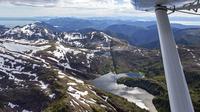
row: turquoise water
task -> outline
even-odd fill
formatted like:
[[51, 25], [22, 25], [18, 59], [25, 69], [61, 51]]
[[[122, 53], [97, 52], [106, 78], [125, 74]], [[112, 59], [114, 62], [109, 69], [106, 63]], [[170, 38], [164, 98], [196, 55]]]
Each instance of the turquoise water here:
[[14, 27], [18, 25], [20, 26], [32, 23], [36, 22], [37, 21], [27, 20], [0, 20], [0, 25], [4, 25], [8, 27]]

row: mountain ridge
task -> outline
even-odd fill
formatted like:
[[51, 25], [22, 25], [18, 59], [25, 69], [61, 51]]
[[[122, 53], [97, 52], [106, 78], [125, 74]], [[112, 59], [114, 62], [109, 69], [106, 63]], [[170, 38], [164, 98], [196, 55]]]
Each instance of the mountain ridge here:
[[[122, 112], [131, 111], [141, 112], [149, 111], [139, 108], [136, 104], [128, 102], [126, 98], [122, 98], [112, 94], [98, 89], [91, 84], [90, 81], [110, 72], [115, 74], [126, 73], [138, 73], [142, 78], [137, 79], [133, 85], [142, 84], [138, 87], [149, 87], [142, 81], [144, 80], [156, 82], [156, 84], [165, 86], [164, 72], [161, 59], [161, 54], [159, 50], [155, 49], [152, 50], [131, 45], [127, 42], [107, 34], [102, 31], [92, 31], [95, 29], [90, 29], [81, 33], [77, 31], [71, 32], [55, 32], [40, 24], [43, 27], [33, 27], [32, 29], [31, 25], [19, 26], [8, 30], [10, 34], [2, 35], [0, 45], [0, 85], [0, 108], [4, 111], [11, 111], [16, 110], [21, 111], [25, 110], [30, 111], [66, 111], [118, 111]], [[187, 73], [191, 74], [196, 73], [195, 77], [199, 77], [200, 56], [199, 47], [183, 45], [179, 45], [178, 50], [179, 50], [184, 69]], [[199, 99], [198, 90], [198, 80], [195, 83], [189, 82], [192, 97], [195, 104], [195, 108], [198, 112]], [[158, 100], [156, 96], [155, 102], [161, 102], [154, 104], [158, 110], [166, 109], [170, 105], [166, 104], [167, 96]], [[33, 36], [35, 32], [43, 34], [43, 35], [37, 37]], [[32, 35], [27, 35], [28, 31], [33, 31]], [[187, 75], [189, 79], [193, 79], [193, 75]], [[13, 36], [12, 30], [16, 31]], [[141, 103], [145, 105], [144, 101], [139, 103]], [[47, 29], [46, 34], [44, 29]], [[122, 82], [125, 83], [126, 79]], [[31, 101], [33, 105], [30, 105]], [[24, 98], [29, 98], [25, 100]]]

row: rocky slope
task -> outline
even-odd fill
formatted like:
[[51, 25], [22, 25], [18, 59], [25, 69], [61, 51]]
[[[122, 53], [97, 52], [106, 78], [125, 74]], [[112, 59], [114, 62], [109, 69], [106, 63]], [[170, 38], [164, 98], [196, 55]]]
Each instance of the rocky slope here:
[[112, 112], [120, 111], [124, 112], [131, 111], [145, 112], [145, 110], [141, 109], [134, 104], [129, 102], [125, 99], [115, 95], [99, 90], [86, 81], [97, 77], [112, 70], [112, 59], [110, 55], [110, 44], [112, 40], [116, 42], [122, 47], [128, 44], [113, 38], [101, 32], [92, 32], [85, 35], [78, 33], [55, 32], [47, 27], [42, 26], [39, 23], [29, 24], [30, 25], [20, 26], [7, 30], [1, 34], [0, 51], [0, 111], [5, 112], [11, 111], [16, 112], [18, 111], [23, 112], [35, 112], [44, 111], [48, 112], [67, 111], [75, 112], [94, 111], [103, 112], [107, 111]]

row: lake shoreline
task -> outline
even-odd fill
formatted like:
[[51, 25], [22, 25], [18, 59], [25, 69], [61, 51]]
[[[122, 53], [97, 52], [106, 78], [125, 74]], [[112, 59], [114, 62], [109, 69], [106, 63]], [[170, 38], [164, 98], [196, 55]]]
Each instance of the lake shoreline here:
[[102, 76], [90, 82], [94, 85], [94, 86], [105, 91], [109, 92], [122, 97], [126, 99], [130, 102], [132, 102], [136, 104], [138, 106], [143, 109], [149, 110], [151, 112], [157, 112], [156, 108], [155, 107], [152, 102], [154, 96], [147, 92], [147, 91], [137, 87], [133, 88], [132, 87], [128, 87], [122, 84], [117, 84], [117, 79], [121, 78], [122, 77], [130, 77], [126, 74], [120, 74], [116, 75], [113, 73], [109, 73], [107, 74]]

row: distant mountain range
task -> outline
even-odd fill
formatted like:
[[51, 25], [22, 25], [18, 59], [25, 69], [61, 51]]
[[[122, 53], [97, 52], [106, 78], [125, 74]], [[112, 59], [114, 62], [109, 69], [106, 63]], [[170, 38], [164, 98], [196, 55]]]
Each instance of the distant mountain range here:
[[[92, 19], [85, 19], [65, 18], [55, 18], [57, 19], [52, 19], [45, 21], [47, 23], [55, 27], [60, 31], [73, 32], [77, 31], [78, 32], [86, 33], [94, 31], [101, 31], [106, 33], [114, 37], [124, 40], [128, 41], [130, 44], [142, 47], [149, 48], [155, 48], [159, 47], [158, 34], [157, 30], [156, 23], [155, 21], [141, 21], [121, 20], [106, 20], [102, 19], [98, 20]], [[200, 26], [188, 25], [176, 24], [172, 24], [173, 31], [178, 44], [191, 45], [198, 45], [199, 41], [198, 37], [198, 33]], [[192, 32], [196, 34], [191, 35], [196, 38], [188, 37], [188, 33], [189, 33]]]
[[[159, 47], [158, 34], [157, 30], [156, 23], [155, 21], [139, 21], [135, 18], [124, 20], [126, 19], [106, 18], [87, 18], [83, 19], [79, 18], [71, 18], [67, 17], [59, 18], [45, 17], [39, 18], [41, 17], [36, 17], [34, 18], [0, 18], [0, 20], [16, 20], [32, 20], [30, 19], [43, 21], [43, 25], [49, 29], [53, 32], [75, 32], [86, 33], [94, 31], [101, 31], [106, 33], [112, 36], [126, 41], [132, 45], [135, 45], [140, 47], [151, 48], [157, 48]], [[191, 45], [198, 45], [199, 40], [195, 37], [198, 37], [198, 30], [200, 26], [189, 25], [175, 24], [170, 24], [172, 25], [176, 40], [178, 44]], [[188, 37], [188, 33], [189, 33], [192, 32], [196, 34], [190, 36], [192, 36], [193, 37]], [[0, 30], [1, 29], [5, 26], [0, 26]], [[173, 18], [172, 18], [172, 20], [177, 20]], [[185, 19], [188, 20], [188, 18]]]
[[[149, 26], [145, 28], [138, 27], [134, 26], [126, 25], [112, 25], [106, 29], [107, 33], [115, 37], [122, 39], [127, 40], [130, 44], [147, 48], [158, 48], [159, 46], [159, 42], [158, 31], [156, 25]], [[199, 41], [200, 33], [200, 28], [196, 28], [180, 25], [173, 24], [172, 27], [172, 31], [173, 29], [175, 39], [177, 43], [177, 44], [186, 45], [192, 45], [199, 46], [200, 40]], [[180, 27], [181, 26], [183, 27]]]
[[45, 21], [47, 23], [58, 28], [59, 30], [63, 31], [67, 31], [78, 30], [86, 28], [93, 28], [97, 30], [102, 30], [110, 26], [110, 25], [121, 24], [132, 25], [140, 27], [146, 27], [152, 25], [156, 24], [155, 23], [154, 21], [145, 21], [147, 22], [139, 21], [123, 20], [104, 19], [99, 19], [101, 20], [95, 19], [86, 19], [70, 18], [54, 18], [56, 19], [52, 19]]

